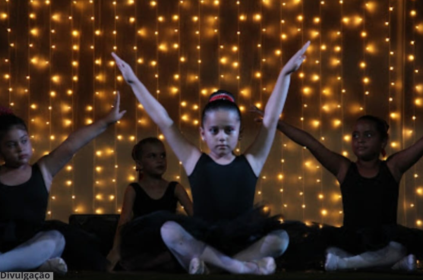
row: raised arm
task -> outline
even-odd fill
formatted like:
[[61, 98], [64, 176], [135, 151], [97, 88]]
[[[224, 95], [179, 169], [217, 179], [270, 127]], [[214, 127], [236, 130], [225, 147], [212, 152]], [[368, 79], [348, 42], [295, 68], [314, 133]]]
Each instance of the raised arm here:
[[279, 117], [282, 112], [287, 95], [289, 87], [291, 74], [299, 68], [303, 61], [305, 52], [311, 42], [307, 42], [284, 66], [279, 75], [274, 88], [265, 108], [262, 125], [252, 145], [246, 150], [245, 155], [257, 177], [260, 174], [271, 148], [274, 138]]
[[419, 160], [423, 155], [423, 137], [411, 146], [401, 151], [394, 154], [387, 159], [387, 164], [395, 179], [399, 182], [403, 174]]
[[[339, 182], [342, 182], [346, 174], [346, 172], [350, 164], [350, 160], [341, 155], [334, 152], [328, 149], [323, 145], [316, 139], [311, 135], [305, 131], [291, 125], [287, 123], [280, 119], [276, 128], [283, 133], [289, 138], [296, 143], [302, 146], [307, 148], [320, 163], [329, 171], [336, 176]], [[250, 111], [259, 115], [259, 116], [263, 116], [263, 112], [254, 106]], [[256, 121], [261, 122], [261, 118], [257, 118]]]
[[122, 226], [129, 222], [132, 218], [132, 211], [134, 203], [136, 197], [136, 193], [132, 186], [128, 185], [125, 191], [122, 208], [115, 235], [114, 240], [113, 246], [111, 250], [107, 256], [108, 262], [109, 260], [109, 265], [107, 269], [108, 271], [112, 271], [121, 257], [120, 252], [121, 236], [121, 232]]
[[131, 67], [114, 53], [112, 53], [117, 65], [121, 72], [124, 79], [131, 87], [137, 99], [143, 106], [147, 113], [158, 126], [164, 135], [167, 141], [178, 158], [182, 163], [188, 175], [191, 174], [201, 154], [200, 150], [187, 140], [181, 133], [176, 125], [170, 117], [165, 109], [151, 94], [134, 73]]
[[100, 134], [105, 131], [107, 127], [122, 118], [126, 111], [119, 111], [120, 101], [120, 96], [118, 91], [115, 99], [113, 107], [106, 116], [96, 121], [90, 125], [82, 127], [70, 134], [66, 140], [50, 153], [39, 160], [38, 163], [42, 169], [49, 173], [51, 177], [55, 176], [71, 159], [76, 152]]

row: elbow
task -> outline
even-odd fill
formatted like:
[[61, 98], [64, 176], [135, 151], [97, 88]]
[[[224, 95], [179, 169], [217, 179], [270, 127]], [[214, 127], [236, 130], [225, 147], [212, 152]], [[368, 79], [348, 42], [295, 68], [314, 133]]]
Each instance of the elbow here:
[[263, 122], [262, 122], [264, 127], [271, 128], [276, 128], [278, 124], [279, 120], [280, 119], [272, 116], [266, 116], [263, 118]]

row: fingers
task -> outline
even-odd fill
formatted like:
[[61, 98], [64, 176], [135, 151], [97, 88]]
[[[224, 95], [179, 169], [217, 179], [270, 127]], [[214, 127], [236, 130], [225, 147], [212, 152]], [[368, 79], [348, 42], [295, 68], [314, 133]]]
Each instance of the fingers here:
[[111, 54], [116, 61], [121, 61], [122, 59], [121, 60], [119, 56], [117, 56], [113, 51]]
[[254, 105], [253, 104], [250, 108], [250, 112], [256, 113], [262, 115], [263, 115], [263, 111], [259, 109], [259, 108]]
[[310, 41], [307, 41], [303, 46], [301, 49], [301, 53], [302, 51], [303, 55], [309, 46], [310, 44]]
[[120, 93], [121, 92], [117, 91], [116, 96], [114, 101], [114, 105], [116, 108], [120, 108]]
[[310, 44], [310, 41], [307, 41], [302, 47], [301, 49], [297, 51], [297, 53], [293, 56], [296, 58], [301, 58], [303, 61], [305, 58], [304, 53], [305, 53]]

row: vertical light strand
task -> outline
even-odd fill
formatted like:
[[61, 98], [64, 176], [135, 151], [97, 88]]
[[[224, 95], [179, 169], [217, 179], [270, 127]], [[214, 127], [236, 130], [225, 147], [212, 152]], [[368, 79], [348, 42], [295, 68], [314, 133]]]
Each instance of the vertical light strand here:
[[[134, 17], [135, 31], [136, 31], [134, 35], [135, 37], [135, 45], [137, 46], [136, 55], [136, 63], [139, 64], [143, 61], [142, 56], [142, 54], [140, 58], [138, 46], [139, 44], [138, 38], [140, 37], [137, 35], [139, 24], [139, 20], [142, 18], [137, 18], [138, 10], [138, 1], [134, 1], [136, 0], [130, 2], [130, 4], [134, 5]], [[137, 144], [140, 140], [140, 138], [138, 134], [138, 130], [137, 128], [140, 116], [138, 108], [139, 108], [141, 104], [136, 100], [136, 102], [134, 102], [135, 122], [134, 128], [135, 130], [135, 144]], [[119, 208], [117, 202], [117, 198], [118, 196], [116, 194], [116, 210], [119, 215], [122, 211], [122, 207]], [[136, 176], [137, 176], [135, 180], [137, 181], [139, 180], [137, 171], [136, 170], [136, 164], [131, 171], [135, 171]], [[139, 67], [135, 67], [134, 71], [136, 76], [139, 77]], [[123, 206], [123, 199], [120, 201], [122, 201], [121, 205]]]
[[[280, 174], [278, 174], [278, 180], [280, 181], [279, 186], [279, 191], [281, 195], [281, 202], [280, 213], [281, 213], [285, 212], [283, 208], [287, 206], [284, 202], [284, 148], [285, 150], [284, 137], [285, 137], [283, 133], [281, 133], [280, 140], [280, 148], [281, 146], [280, 153]], [[279, 40], [280, 44], [279, 50], [276, 51], [276, 54], [279, 55], [279, 65], [283, 65], [283, 40], [282, 35], [284, 30], [283, 27], [284, 23], [283, 14], [284, 3], [280, 3], [279, 6], [280, 6], [279, 13], [280, 14], [279, 21], [279, 32], [280, 36]]]
[[[49, 67], [48, 72], [49, 70], [48, 76], [50, 77], [49, 80], [48, 92], [49, 96], [48, 117], [49, 129], [48, 137], [49, 137], [48, 143], [49, 151], [51, 151], [52, 145], [52, 141], [56, 138], [52, 134], [52, 109], [53, 111], [52, 104], [52, 52], [53, 48], [49, 47]], [[51, 13], [51, 6], [46, 0], [45, 5], [49, 6], [48, 7], [48, 18], [49, 24], [48, 33], [47, 33], [49, 37], [49, 46], [53, 46], [52, 32], [50, 32], [52, 30]], [[56, 196], [52, 191], [52, 189], [50, 189], [48, 208], [50, 213], [49, 218], [52, 219], [53, 217], [53, 205], [52, 205], [56, 198]]]
[[[259, 37], [259, 41], [257, 45], [259, 57], [260, 60], [258, 77], [257, 77], [259, 81], [259, 89], [260, 93], [259, 98], [259, 103], [257, 107], [263, 110], [264, 110], [263, 105], [263, 97], [262, 82], [263, 60], [262, 48], [263, 38], [263, 28], [262, 24], [263, 10], [263, 1], [260, 1], [259, 16], [259, 29], [258, 29], [260, 33]], [[263, 181], [266, 177], [263, 175], [262, 176], [258, 181], [257, 190], [258, 188], [257, 193], [260, 197], [260, 201], [264, 200], [263, 199], [262, 191], [263, 187]]]
[[[240, 65], [240, 15], [240, 1], [236, 1], [237, 9], [237, 13], [236, 17], [237, 19], [237, 32], [236, 37], [237, 35], [236, 42], [237, 42], [236, 49], [236, 61], [234, 65], [232, 66], [236, 68], [237, 90], [236, 89], [237, 94], [236, 99], [239, 105], [240, 105], [241, 98], [240, 85], [240, 69], [239, 71]], [[242, 148], [241, 141], [240, 139], [238, 142], [237, 153], [240, 154]], [[240, 106], [240, 110], [242, 109], [242, 106]], [[240, 135], [240, 138], [242, 138], [242, 135]]]
[[[339, 27], [340, 28], [339, 35], [340, 44], [341, 48], [340, 52], [339, 57], [340, 62], [338, 70], [338, 77], [340, 77], [340, 81], [338, 86], [339, 96], [339, 101], [338, 108], [340, 108], [340, 112], [341, 116], [340, 117], [343, 124], [341, 127], [341, 135], [344, 136], [344, 139], [350, 139], [350, 134], [345, 135], [345, 125], [346, 121], [345, 118], [345, 114], [344, 107], [345, 109], [344, 98], [345, 91], [344, 86], [344, 77], [343, 66], [344, 68], [343, 53], [344, 46], [343, 37], [344, 31], [342, 22], [340, 22]], [[341, 136], [341, 149], [342, 153], [346, 158], [347, 154], [345, 148], [345, 143]], [[343, 0], [339, 0], [339, 4], [341, 16], [340, 17], [342, 20], [344, 16]], [[337, 191], [339, 199], [341, 197], [340, 192], [340, 186], [337, 180], [336, 183], [339, 187]], [[342, 203], [339, 212], [343, 217], [344, 213]]]
[[[322, 132], [322, 93], [321, 95], [322, 87], [322, 50], [320, 46], [322, 45], [322, 34], [321, 25], [322, 11], [322, 7], [325, 2], [321, 0], [319, 7], [319, 18], [314, 20], [315, 23], [318, 24], [319, 36], [319, 44], [317, 49], [319, 53], [319, 58], [318, 62], [319, 66], [319, 89], [318, 93], [319, 95], [319, 135], [322, 142], [326, 139], [323, 137]], [[325, 208], [324, 199], [324, 190], [322, 182], [322, 168], [319, 168], [318, 177], [317, 182], [320, 187], [320, 193], [318, 198], [321, 200], [321, 223], [324, 223], [324, 218], [327, 212]]]
[[[101, 80], [97, 78], [101, 75], [96, 73], [96, 64], [101, 65], [102, 62], [100, 57], [97, 61], [96, 56], [96, 52], [97, 48], [96, 43], [95, 36], [101, 36], [103, 32], [100, 28], [96, 30], [96, 25], [101, 23], [101, 18], [97, 18], [95, 14], [95, 5], [93, 2], [93, 14], [94, 20], [92, 20], [93, 28], [93, 33], [92, 37], [94, 49], [92, 73], [94, 79], [93, 86], [92, 109], [95, 105], [95, 97], [97, 94], [96, 82]], [[96, 151], [95, 147], [96, 139], [93, 139], [93, 178], [92, 183], [93, 189], [92, 194], [93, 192], [93, 213], [95, 213], [95, 183], [94, 185], [95, 179], [95, 173], [94, 173], [96, 158]], [[102, 16], [101, 15], [101, 1], [98, 1], [99, 8], [98, 17]], [[73, 76], [77, 74], [74, 71]], [[73, 25], [71, 29], [74, 29]], [[74, 87], [71, 88], [74, 90]]]
[[367, 37], [366, 28], [366, 10], [369, 4], [366, 0], [365, 2], [362, 13], [362, 28], [361, 35], [362, 39], [363, 55], [363, 60], [361, 64], [361, 65], [363, 69], [363, 77], [362, 81], [363, 85], [363, 103], [360, 109], [362, 112], [363, 110], [365, 115], [367, 111], [366, 105], [367, 103], [366, 96], [368, 93], [367, 89], [367, 85], [369, 82], [369, 77], [368, 79], [367, 74], [366, 51], [366, 35]]
[[[201, 92], [206, 92], [200, 89], [202, 89], [201, 84], [202, 86], [201, 79], [201, 74], [200, 76], [201, 70], [201, 53], [202, 55], [201, 48], [201, 33], [198, 37], [198, 43], [197, 47], [198, 53], [197, 65], [198, 69], [196, 70], [198, 71], [197, 78], [198, 90], [199, 88], [198, 96], [199, 108], [203, 108], [202, 107], [202, 103], [201, 101], [202, 95], [201, 97]], [[198, 25], [197, 30], [201, 31], [201, 9], [203, 1], [201, 1], [201, 2], [198, 6], [198, 21], [197, 19]], [[203, 150], [203, 141], [202, 141], [200, 133], [198, 133], [199, 140], [200, 146], [200, 150]], [[199, 111], [199, 119], [201, 123], [201, 109]]]
[[[302, 202], [302, 220], [305, 220], [305, 210], [306, 206], [305, 199], [305, 172], [306, 174], [304, 161], [305, 157], [305, 148], [304, 146], [302, 150], [301, 148], [301, 163], [302, 161], [301, 168], [301, 190], [300, 194]], [[305, 131], [304, 122], [304, 112], [306, 106], [304, 94], [302, 94], [301, 97], [301, 105], [302, 103], [301, 110], [301, 129]], [[301, 1], [301, 21], [300, 19], [301, 25], [301, 41], [304, 42], [304, 22], [303, 18], [304, 12], [304, 3], [305, 2]], [[304, 78], [303, 80], [304, 75], [302, 71], [299, 76], [302, 77], [301, 82], [301, 86], [305, 91], [304, 82]], [[304, 63], [302, 67], [303, 69], [304, 67]]]
[[[415, 86], [416, 84], [415, 77], [417, 73], [415, 71], [415, 55], [416, 57], [415, 48], [415, 30], [416, 30], [415, 26], [416, 22], [415, 17], [417, 15], [417, 11], [415, 9], [415, 1], [412, 1], [412, 6], [410, 12], [412, 30], [411, 31], [411, 37], [410, 44], [409, 48], [411, 49], [411, 54], [407, 56], [409, 62], [410, 62], [411, 66], [410, 68], [412, 72], [412, 82], [411, 86], [413, 105], [412, 125], [413, 129], [412, 134], [413, 143], [417, 142], [416, 141], [416, 124], [417, 114], [416, 107], [419, 103], [418, 97], [416, 93]], [[412, 200], [413, 202], [410, 206], [410, 208], [414, 208], [414, 216], [416, 220], [414, 226], [421, 226], [421, 220], [420, 223], [417, 216], [418, 210], [416, 206], [417, 202], [417, 198], [419, 191], [418, 183], [419, 179], [418, 168], [417, 169], [417, 163], [413, 165], [413, 192]]]
[[[122, 121], [118, 120], [113, 127], [113, 147], [114, 151], [113, 156], [114, 161], [113, 164], [114, 169], [113, 170], [113, 176], [112, 183], [113, 191], [114, 195], [112, 196], [114, 201], [114, 208], [116, 211], [117, 205], [117, 175], [119, 167], [117, 158], [118, 156], [117, 142], [118, 132], [118, 127]], [[114, 37], [113, 35], [114, 40], [113, 44], [114, 46], [114, 50], [117, 51], [117, 22], [119, 19], [119, 15], [117, 15], [117, 4], [115, 4], [114, 7], [114, 19], [115, 17], [114, 25], [114, 29], [116, 33]], [[112, 100], [117, 97], [116, 87], [117, 89], [117, 80], [119, 80], [115, 78], [113, 83], [113, 92], [115, 96]], [[117, 67], [114, 67], [114, 75], [112, 76], [116, 77], [117, 75], [117, 71], [118, 71]], [[109, 194], [109, 199], [110, 201], [111, 197]], [[125, 4], [121, 3], [119, 4], [123, 5]], [[119, 108], [119, 111], [123, 109]]]
[[[177, 50], [178, 56], [177, 54], [178, 62], [178, 72], [175, 76], [174, 74], [174, 80], [175, 78], [177, 82], [177, 86], [179, 94], [179, 116], [178, 121], [179, 129], [182, 133], [182, 123], [181, 119], [182, 113], [182, 97], [181, 78], [180, 80], [181, 72], [181, 59], [180, 61], [181, 53], [181, 45], [182, 45], [180, 32], [181, 30], [181, 22], [180, 24], [181, 16], [181, 5], [177, 5], [177, 12], [178, 10], [177, 18], [173, 18], [177, 22], [176, 26], [178, 35], [178, 46]], [[178, 158], [178, 175], [176, 179], [181, 183], [182, 173], [182, 163]], [[181, 210], [183, 210], [183, 206], [181, 204]]]
[[[14, 103], [13, 104], [12, 91], [10, 90], [12, 87], [12, 71], [11, 60], [12, 52], [13, 48], [10, 47], [11, 35], [12, 30], [10, 24], [10, 4], [8, 0], [6, 0], [6, 7], [7, 12], [3, 17], [5, 16], [7, 20], [6, 24], [7, 28], [7, 40], [6, 44], [8, 47], [8, 56], [5, 60], [5, 61], [8, 65], [8, 87], [8, 105], [9, 107], [13, 107]], [[28, 70], [29, 68], [30, 62], [28, 59]], [[29, 26], [29, 16], [27, 20]], [[27, 83], [29, 84], [29, 79], [27, 79]], [[28, 126], [30, 125], [30, 124], [27, 120]], [[28, 107], [28, 114], [29, 112], [29, 105]], [[29, 53], [29, 47], [28, 49], [28, 55]], [[29, 119], [29, 113], [28, 115], [28, 121]], [[26, 76], [29, 77], [29, 74]], [[29, 59], [29, 54], [28, 57]], [[29, 92], [28, 95], [29, 97]]]
[[223, 45], [221, 45], [221, 38], [220, 34], [222, 29], [221, 28], [221, 17], [222, 19], [220, 12], [221, 12], [220, 7], [220, 5], [218, 5], [217, 17], [218, 25], [218, 30], [217, 34], [218, 40], [218, 56], [217, 54], [218, 61], [217, 66], [218, 64], [218, 88], [220, 89], [221, 87], [223, 74], [222, 73], [221, 61], [222, 57], [223, 50], [225, 46]]
[[[392, 78], [394, 71], [394, 66], [392, 66], [391, 54], [392, 48], [392, 36], [391, 31], [392, 25], [391, 18], [391, 11], [392, 1], [394, 0], [390, 0], [388, 4], [388, 21], [384, 23], [387, 26], [388, 30], [388, 34], [389, 44], [387, 57], [388, 61], [388, 65], [389, 69], [388, 74], [388, 81], [389, 85], [388, 90], [388, 108], [389, 116], [387, 122], [389, 126], [390, 128], [391, 126], [391, 117], [390, 119], [391, 111], [391, 105], [393, 101], [392, 90], [391, 91], [392, 85]], [[390, 148], [389, 151], [387, 146], [386, 150], [388, 150], [386, 152], [390, 151]]]
[[[161, 101], [159, 100], [160, 94], [160, 87], [159, 78], [160, 80], [159, 72], [160, 68], [159, 55], [159, 28], [158, 11], [158, 7], [159, 3], [158, 2], [154, 2], [155, 14], [155, 21], [156, 19], [155, 26], [156, 30], [155, 31], [155, 35], [156, 41], [155, 39], [156, 47], [156, 54], [155, 52], [156, 58], [155, 72], [156, 84], [156, 98], [159, 103]], [[164, 137], [160, 132], [159, 128], [156, 124], [156, 135], [157, 135], [159, 139], [163, 140], [165, 138]]]
[[[98, 186], [97, 186], [99, 182], [97, 180], [95, 170], [96, 172], [96, 167], [97, 159], [96, 154], [97, 140], [95, 137], [92, 142], [93, 144], [92, 154], [91, 155], [93, 159], [92, 174], [92, 213], [100, 214], [97, 208], [96, 207], [96, 200], [97, 194], [96, 194]], [[98, 92], [96, 90], [96, 84], [94, 81], [93, 86], [92, 103], [91, 107], [87, 108], [88, 110], [92, 112], [92, 118], [94, 119], [96, 115], [96, 104], [95, 99]], [[98, 62], [100, 68], [103, 63], [102, 59], [100, 58]], [[101, 14], [101, 1], [99, 1], [99, 5], [100, 13], [98, 14]], [[75, 84], [75, 80], [74, 79], [73, 85]], [[88, 123], [84, 125], [90, 124], [90, 120], [89, 122]], [[100, 81], [101, 83], [101, 79], [97, 79]], [[79, 55], [78, 53], [78, 57], [79, 59]], [[101, 74], [100, 72], [99, 77]], [[76, 2], [73, 3], [76, 4]], [[96, 21], [96, 19], [93, 20]], [[72, 12], [73, 13], [73, 9]], [[73, 18], [73, 14], [72, 15]]]

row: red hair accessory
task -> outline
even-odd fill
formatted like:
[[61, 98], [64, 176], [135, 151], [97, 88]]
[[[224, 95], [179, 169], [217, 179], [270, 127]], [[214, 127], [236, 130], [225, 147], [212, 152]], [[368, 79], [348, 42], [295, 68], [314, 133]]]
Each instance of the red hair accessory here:
[[13, 111], [9, 108], [0, 106], [0, 116], [3, 115], [13, 115]]
[[229, 95], [225, 93], [220, 93], [215, 95], [209, 99], [209, 102], [212, 102], [216, 100], [228, 100], [232, 102], [235, 102], [234, 98], [233, 98]]

